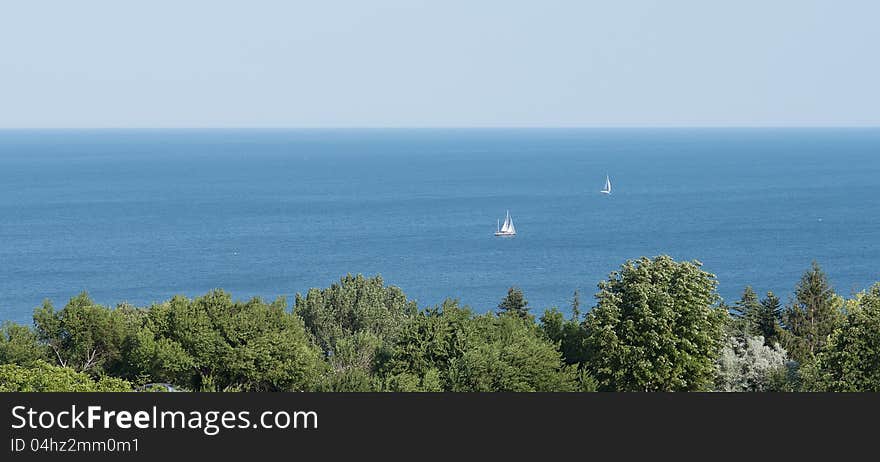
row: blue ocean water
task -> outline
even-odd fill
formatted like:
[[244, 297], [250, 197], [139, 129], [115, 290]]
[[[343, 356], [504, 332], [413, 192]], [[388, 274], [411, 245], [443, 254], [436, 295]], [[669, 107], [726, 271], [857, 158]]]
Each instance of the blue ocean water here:
[[[0, 131], [0, 318], [28, 323], [33, 309], [47, 297], [58, 305], [85, 289], [100, 303], [130, 302], [141, 306], [176, 294], [197, 295], [221, 286], [238, 298], [288, 296], [330, 284], [346, 273], [380, 274], [426, 307], [455, 296], [478, 311], [493, 310], [510, 285], [521, 285], [532, 308], [566, 307], [575, 287], [589, 306], [598, 281], [628, 258], [666, 253], [680, 259], [698, 259], [719, 278], [721, 295], [732, 302], [748, 283], [761, 293], [771, 289], [787, 299], [800, 275], [815, 258], [826, 269], [836, 290], [847, 295], [880, 280], [880, 129], [506, 129], [378, 130], [110, 130]], [[513, 239], [492, 237], [496, 224], [509, 208], [519, 234]], [[610, 197], [598, 193], [609, 173], [615, 189]]]

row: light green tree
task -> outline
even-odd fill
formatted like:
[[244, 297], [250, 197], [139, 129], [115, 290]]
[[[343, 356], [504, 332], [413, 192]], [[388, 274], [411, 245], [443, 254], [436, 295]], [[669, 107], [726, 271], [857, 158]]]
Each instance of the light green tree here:
[[827, 345], [819, 354], [817, 362], [820, 386], [827, 391], [880, 391], [880, 282], [869, 290], [857, 295], [855, 299], [847, 301], [847, 317], [832, 334]]
[[95, 380], [87, 374], [76, 371], [68, 367], [61, 367], [52, 365], [39, 359], [28, 367], [11, 364], [0, 365], [0, 392], [117, 392], [132, 391], [132, 385], [125, 381], [117, 378], [103, 376]]
[[139, 365], [154, 380], [160, 379], [173, 380], [178, 384], [198, 390], [289, 391], [302, 391], [314, 388], [324, 371], [325, 366], [319, 350], [311, 341], [300, 318], [287, 311], [284, 298], [267, 305], [258, 297], [245, 302], [233, 301], [228, 293], [218, 290], [192, 300], [182, 297], [175, 297], [167, 303], [152, 307], [149, 311], [148, 331], [137, 338], [136, 348], [132, 349], [132, 363]]
[[601, 390], [624, 391], [682, 391], [711, 389], [714, 380], [716, 360], [720, 352], [727, 312], [714, 306], [719, 302], [714, 275], [703, 271], [699, 262], [677, 262], [667, 255], [650, 259], [645, 257], [627, 262], [599, 285], [598, 302], [586, 319], [589, 370], [597, 380]]
[[56, 364], [95, 375], [106, 369], [111, 370], [118, 366], [126, 338], [135, 332], [141, 323], [142, 312], [126, 305], [111, 309], [94, 303], [85, 292], [72, 298], [63, 309], [57, 310], [48, 301], [34, 311], [34, 321], [39, 339], [48, 346], [52, 359]]
[[4, 321], [0, 326], [0, 364], [10, 364], [27, 365], [39, 360], [43, 360], [48, 358], [48, 351], [45, 345], [40, 342], [36, 333], [28, 327], [14, 323], [10, 321]]

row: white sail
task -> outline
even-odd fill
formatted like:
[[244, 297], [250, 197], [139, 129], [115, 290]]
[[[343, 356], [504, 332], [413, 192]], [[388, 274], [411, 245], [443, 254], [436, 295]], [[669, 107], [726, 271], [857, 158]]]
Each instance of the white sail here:
[[604, 187], [600, 192], [607, 194], [611, 194], [611, 187], [612, 189], [610, 178], [607, 174], [606, 176], [606, 182]]
[[498, 229], [495, 234], [497, 236], [512, 236], [516, 234], [516, 231], [511, 217], [509, 211], [507, 211], [505, 219]]
[[508, 233], [510, 230], [511, 223], [511, 219], [508, 211], [504, 222], [501, 228], [501, 232], [504, 233]]

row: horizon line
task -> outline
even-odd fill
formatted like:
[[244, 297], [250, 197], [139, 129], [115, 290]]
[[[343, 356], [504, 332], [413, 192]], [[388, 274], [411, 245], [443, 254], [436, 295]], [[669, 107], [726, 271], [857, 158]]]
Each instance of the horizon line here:
[[356, 125], [323, 126], [297, 125], [260, 125], [172, 126], [68, 126], [0, 127], [0, 131], [26, 131], [49, 130], [67, 131], [80, 130], [226, 130], [464, 130], [475, 129], [479, 130], [540, 129], [550, 130], [559, 129], [720, 129], [880, 129], [880, 124], [850, 125], [787, 125], [778, 125], [459, 125], [430, 125], [420, 126], [390, 125], [386, 126]]

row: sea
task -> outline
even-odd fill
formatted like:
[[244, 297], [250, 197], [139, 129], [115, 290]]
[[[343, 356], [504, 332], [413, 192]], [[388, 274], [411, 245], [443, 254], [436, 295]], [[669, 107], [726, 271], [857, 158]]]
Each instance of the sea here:
[[[33, 309], [49, 298], [57, 307], [84, 290], [98, 303], [145, 306], [178, 295], [197, 296], [221, 287], [238, 299], [288, 297], [330, 285], [349, 272], [380, 276], [426, 308], [453, 297], [478, 312], [493, 311], [510, 286], [520, 286], [535, 314], [555, 305], [565, 313], [576, 288], [586, 309], [593, 305], [597, 284], [628, 259], [667, 254], [679, 260], [697, 260], [718, 279], [718, 292], [726, 302], [736, 301], [746, 284], [789, 300], [801, 274], [817, 260], [839, 294], [848, 296], [880, 280], [880, 129], [861, 128], [449, 129], [284, 129], [0, 130], [0, 320], [30, 323]], [[512, 239], [492, 235], [508, 210], [518, 231]], [[613, 181], [612, 195], [600, 194], [607, 174]]]

